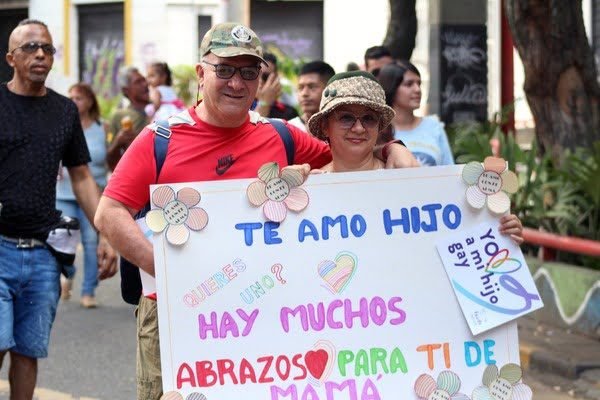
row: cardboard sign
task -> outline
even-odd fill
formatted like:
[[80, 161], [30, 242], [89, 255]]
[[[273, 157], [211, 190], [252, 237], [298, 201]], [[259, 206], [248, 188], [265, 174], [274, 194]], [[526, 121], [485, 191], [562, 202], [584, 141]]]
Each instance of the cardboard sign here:
[[542, 302], [532, 277], [519, 247], [507, 237], [499, 234], [496, 222], [482, 224], [459, 235], [454, 235], [438, 243], [437, 248], [466, 319], [473, 334], [476, 335], [543, 307]]
[[[398, 170], [312, 175], [302, 187], [309, 197], [309, 205], [301, 212], [289, 211], [281, 223], [266, 221], [262, 209], [249, 204], [246, 190], [255, 179], [170, 185], [177, 201], [185, 203], [192, 189], [200, 194], [198, 204], [182, 214], [194, 215], [192, 208], [202, 208], [208, 214], [208, 223], [200, 230], [185, 232], [181, 225], [166, 226], [154, 239], [163, 386], [164, 392], [174, 398], [301, 400], [330, 399], [416, 399], [418, 393], [429, 393], [428, 383], [419, 376], [452, 376], [452, 393], [471, 393], [480, 383], [487, 364], [519, 363], [516, 323], [508, 323], [473, 338], [434, 245], [449, 237], [464, 238], [464, 233], [484, 223], [496, 227], [500, 222], [487, 210], [474, 210], [466, 204], [460, 166]], [[187, 241], [177, 247], [165, 238], [178, 238], [188, 234]], [[164, 186], [153, 186], [150, 193], [165, 193]], [[167, 200], [154, 195], [167, 211]]]

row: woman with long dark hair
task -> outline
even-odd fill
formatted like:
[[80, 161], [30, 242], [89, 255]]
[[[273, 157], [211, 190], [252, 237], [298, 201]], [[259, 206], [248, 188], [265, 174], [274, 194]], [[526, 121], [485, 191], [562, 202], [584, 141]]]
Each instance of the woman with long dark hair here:
[[402, 140], [423, 166], [448, 165], [454, 164], [454, 160], [444, 128], [443, 123], [435, 116], [418, 117], [413, 112], [420, 107], [421, 99], [421, 79], [419, 70], [411, 63], [404, 60], [383, 66], [377, 78], [384, 89], [387, 105], [393, 108], [396, 114], [392, 121], [393, 133], [394, 138]]

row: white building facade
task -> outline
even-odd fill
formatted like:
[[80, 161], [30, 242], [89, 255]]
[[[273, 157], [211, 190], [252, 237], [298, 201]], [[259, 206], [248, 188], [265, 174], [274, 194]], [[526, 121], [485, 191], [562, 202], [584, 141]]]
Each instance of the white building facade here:
[[[243, 0], [40, 0], [18, 1], [0, 1], [0, 13], [26, 9], [30, 18], [40, 19], [48, 24], [58, 51], [48, 84], [64, 94], [68, 85], [82, 79], [104, 86], [108, 94], [116, 82], [116, 72], [121, 65], [136, 65], [143, 71], [148, 64], [159, 59], [172, 65], [183, 64], [194, 65], [198, 60], [198, 49], [201, 37], [211, 24], [227, 21], [237, 21], [250, 25], [263, 37], [267, 37], [282, 48], [291, 49], [307, 59], [321, 57], [339, 71], [344, 70], [348, 62], [362, 63], [364, 52], [368, 47], [382, 43], [386, 33], [389, 10], [388, 0], [308, 0], [286, 1]], [[487, 30], [487, 104], [488, 116], [500, 109], [500, 83], [502, 66], [500, 48], [500, 0], [479, 0], [484, 3], [487, 14], [484, 19]], [[415, 49], [411, 60], [422, 72], [425, 95], [429, 92], [431, 57], [431, 24], [436, 18], [438, 0], [417, 0], [418, 30]], [[523, 99], [523, 69], [515, 51], [515, 99]], [[525, 101], [519, 101], [516, 112], [517, 126], [531, 126], [531, 116]], [[586, 27], [591, 33], [592, 19], [592, 0], [583, 0]]]

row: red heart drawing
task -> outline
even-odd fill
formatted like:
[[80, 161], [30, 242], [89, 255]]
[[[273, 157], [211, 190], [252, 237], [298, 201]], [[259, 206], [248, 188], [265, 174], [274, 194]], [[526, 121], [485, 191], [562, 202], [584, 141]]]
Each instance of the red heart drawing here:
[[308, 351], [305, 355], [305, 361], [307, 368], [312, 376], [316, 378], [316, 379], [320, 379], [327, 365], [328, 359], [328, 355], [326, 351], [322, 349], [314, 351]]

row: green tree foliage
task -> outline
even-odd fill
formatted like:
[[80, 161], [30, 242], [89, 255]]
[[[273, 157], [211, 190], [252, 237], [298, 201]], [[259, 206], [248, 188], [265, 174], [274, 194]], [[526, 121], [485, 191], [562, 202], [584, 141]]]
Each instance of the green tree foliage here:
[[196, 95], [198, 91], [198, 80], [194, 66], [181, 64], [173, 67], [172, 66], [173, 87], [177, 95], [186, 105], [190, 106], [196, 102]]
[[[598, 182], [600, 174], [600, 141], [594, 143], [591, 148], [579, 148], [572, 152], [567, 152], [561, 164], [552, 158], [550, 152], [540, 156], [537, 140], [533, 141], [530, 149], [522, 149], [516, 141], [513, 134], [504, 135], [500, 128], [507, 113], [498, 114], [490, 121], [483, 124], [474, 123], [449, 127], [448, 132], [457, 163], [466, 163], [472, 161], [482, 161], [488, 156], [492, 155], [490, 140], [497, 139], [500, 143], [500, 156], [508, 161], [510, 169], [516, 172], [519, 179], [519, 191], [512, 196], [512, 212], [519, 216], [525, 226], [558, 234], [600, 241], [600, 186]], [[558, 252], [557, 256], [559, 260], [600, 270], [600, 259], [563, 252]]]

